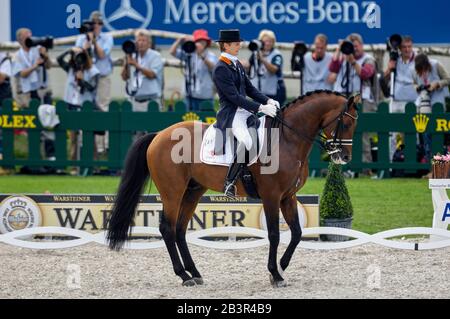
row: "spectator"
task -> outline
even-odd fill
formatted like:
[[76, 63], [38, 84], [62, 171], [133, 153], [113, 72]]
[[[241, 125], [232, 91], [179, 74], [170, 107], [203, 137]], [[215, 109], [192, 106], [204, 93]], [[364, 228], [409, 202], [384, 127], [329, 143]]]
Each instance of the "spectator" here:
[[[200, 106], [206, 102], [210, 104], [212, 110], [214, 102], [215, 89], [212, 78], [212, 71], [218, 61], [216, 55], [209, 51], [212, 41], [209, 37], [207, 31], [201, 29], [195, 31], [192, 37], [179, 38], [172, 46], [170, 50], [171, 55], [179, 59], [185, 63], [185, 73], [186, 83], [185, 87], [186, 103], [190, 107], [192, 111], [200, 111]], [[195, 52], [192, 53], [186, 52], [186, 47], [191, 40], [195, 43]], [[187, 64], [189, 59], [190, 65]]]
[[414, 83], [416, 90], [423, 86], [430, 93], [431, 101], [431, 105], [438, 103], [440, 103], [445, 106], [445, 98], [449, 96], [449, 91], [448, 87], [450, 84], [450, 77], [448, 73], [440, 62], [434, 59], [430, 59], [424, 54], [419, 54], [415, 59], [415, 65], [414, 69], [409, 69], [412, 73]]
[[314, 44], [315, 49], [314, 52], [308, 52], [304, 58], [305, 65], [303, 79], [304, 82], [303, 89], [304, 94], [318, 90], [332, 90], [333, 86], [330, 75], [329, 66], [333, 57], [332, 54], [327, 52], [328, 39], [326, 35], [320, 34], [316, 36]]
[[[97, 109], [103, 112], [108, 112], [111, 101], [111, 76], [113, 69], [111, 54], [114, 44], [113, 37], [110, 35], [102, 32], [103, 24], [103, 18], [100, 12], [95, 11], [91, 13], [90, 18], [94, 30], [78, 37], [75, 46], [85, 49], [89, 52], [94, 64], [99, 71], [99, 75], [95, 100]], [[95, 136], [96, 142], [96, 157], [107, 150], [108, 146], [108, 137], [104, 132]]]
[[17, 95], [16, 99], [20, 108], [27, 108], [31, 99], [37, 99], [41, 101], [41, 103], [50, 104], [52, 103], [51, 92], [48, 86], [49, 79], [47, 70], [51, 67], [51, 62], [48, 56], [47, 48], [40, 46], [30, 48], [26, 46], [26, 40], [32, 36], [31, 30], [24, 28], [22, 28], [16, 31], [16, 38], [22, 48], [15, 54], [13, 65], [13, 74], [16, 78], [17, 88]]
[[[152, 101], [157, 102], [161, 110], [162, 104], [163, 68], [164, 66], [160, 53], [151, 49], [152, 42], [151, 35], [147, 30], [138, 30], [135, 34], [135, 38], [137, 51], [136, 58], [129, 54], [126, 58], [126, 64], [123, 69], [122, 74], [122, 79], [129, 82], [127, 85], [131, 83], [132, 89], [129, 93], [133, 108], [133, 112], [148, 112], [148, 103]], [[132, 73], [131, 66], [134, 70]]]
[[[1, 113], [3, 102], [7, 99], [12, 99], [12, 93], [11, 86], [10, 82], [12, 73], [11, 64], [11, 60], [10, 56], [0, 51], [0, 113]], [[0, 128], [0, 159], [3, 153], [2, 140], [2, 131]]]
[[[358, 34], [352, 34], [348, 36], [347, 40], [353, 44], [354, 49], [354, 53], [346, 55], [342, 53], [342, 43], [337, 49], [330, 65], [330, 71], [331, 73], [330, 80], [334, 85], [334, 90], [343, 94], [347, 94], [360, 93], [363, 101], [363, 112], [375, 112], [377, 108], [375, 97], [372, 87], [375, 80], [376, 72], [376, 63], [375, 59], [364, 51], [364, 43], [362, 37]], [[372, 162], [370, 133], [363, 133], [363, 162]], [[372, 176], [371, 170], [366, 170], [364, 173]], [[348, 74], [348, 83], [347, 81]]]
[[[259, 89], [261, 93], [278, 102], [282, 105], [286, 102], [286, 88], [283, 76], [283, 58], [281, 52], [275, 48], [276, 40], [276, 36], [274, 32], [270, 30], [262, 30], [259, 35], [258, 39], [262, 44], [261, 50], [257, 51], [257, 62], [254, 55], [250, 58], [250, 77], [254, 86]], [[252, 69], [256, 71], [252, 73]]]
[[[417, 94], [413, 84], [414, 80], [410, 69], [413, 68], [415, 58], [415, 54], [413, 48], [413, 41], [411, 36], [402, 36], [402, 43], [400, 49], [401, 53], [398, 61], [390, 60], [387, 68], [384, 73], [386, 81], [390, 80], [391, 73], [395, 71], [396, 73], [394, 87], [394, 95], [390, 102], [390, 113], [405, 113], [405, 107], [407, 103], [416, 101], [417, 97]], [[397, 135], [400, 133], [394, 133], [390, 138], [390, 157], [392, 160], [397, 147]]]
[[[80, 111], [83, 103], [88, 101], [94, 103], [95, 99], [98, 80], [100, 74], [86, 50], [75, 47], [64, 53], [57, 58], [58, 63], [68, 74], [68, 76], [65, 89], [64, 100], [67, 104], [70, 111]], [[71, 131], [70, 136], [71, 143], [70, 150], [70, 160], [79, 160], [80, 156], [81, 136], [80, 132], [75, 132]], [[66, 56], [70, 56], [70, 60], [66, 61]]]
[[[441, 63], [434, 59], [430, 59], [424, 54], [419, 54], [415, 59], [415, 64], [413, 69], [411, 69], [415, 87], [419, 95], [419, 97], [416, 102], [418, 109], [418, 113], [431, 113], [431, 108], [433, 104], [440, 103], [445, 106], [445, 98], [449, 96], [450, 75], [449, 75]], [[431, 134], [426, 133], [419, 135], [420, 143], [423, 147], [425, 154], [423, 162], [430, 163], [432, 152], [431, 142]]]

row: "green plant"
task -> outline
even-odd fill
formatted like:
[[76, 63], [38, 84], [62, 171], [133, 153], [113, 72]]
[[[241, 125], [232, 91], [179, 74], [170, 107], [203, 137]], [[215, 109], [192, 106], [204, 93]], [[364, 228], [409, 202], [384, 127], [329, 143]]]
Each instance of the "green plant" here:
[[328, 219], [344, 219], [353, 217], [353, 207], [351, 201], [342, 171], [341, 166], [336, 164], [330, 163], [323, 194], [321, 198], [320, 207], [321, 221]]

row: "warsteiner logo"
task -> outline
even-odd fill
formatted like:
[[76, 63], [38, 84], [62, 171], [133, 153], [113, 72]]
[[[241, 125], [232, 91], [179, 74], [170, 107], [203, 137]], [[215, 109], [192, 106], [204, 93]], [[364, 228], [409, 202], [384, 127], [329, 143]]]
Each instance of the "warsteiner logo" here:
[[426, 130], [430, 119], [429, 118], [429, 117], [423, 114], [417, 114], [413, 119], [414, 125], [415, 123], [416, 131], [419, 133], [424, 133]]
[[41, 212], [37, 204], [30, 198], [23, 196], [13, 196], [4, 200], [0, 205], [0, 233], [7, 233], [20, 230], [27, 228], [39, 227], [41, 224]]

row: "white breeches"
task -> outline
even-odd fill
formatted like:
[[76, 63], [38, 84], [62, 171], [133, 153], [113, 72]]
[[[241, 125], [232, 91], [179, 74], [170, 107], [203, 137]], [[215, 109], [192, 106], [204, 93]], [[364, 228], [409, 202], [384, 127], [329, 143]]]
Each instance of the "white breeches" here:
[[251, 136], [248, 130], [247, 123], [247, 119], [253, 114], [242, 108], [238, 108], [233, 121], [232, 128], [232, 132], [235, 137], [238, 141], [240, 143], [244, 144], [247, 150], [250, 151], [253, 144]]

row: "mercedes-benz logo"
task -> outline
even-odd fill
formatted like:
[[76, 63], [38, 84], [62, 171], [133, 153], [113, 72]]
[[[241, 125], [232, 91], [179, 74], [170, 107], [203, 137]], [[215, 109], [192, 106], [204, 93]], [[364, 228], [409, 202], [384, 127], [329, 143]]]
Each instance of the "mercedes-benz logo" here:
[[145, 0], [147, 7], [147, 13], [145, 17], [142, 14], [132, 7], [131, 0], [122, 0], [119, 8], [109, 15], [106, 14], [106, 4], [108, 0], [101, 0], [100, 7], [100, 11], [104, 17], [104, 23], [106, 27], [110, 30], [116, 30], [112, 25], [112, 23], [119, 20], [124, 18], [128, 18], [136, 21], [141, 23], [140, 28], [146, 29], [150, 24], [153, 14], [153, 5], [151, 0]]

